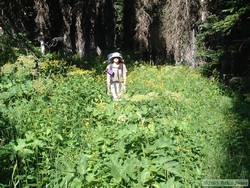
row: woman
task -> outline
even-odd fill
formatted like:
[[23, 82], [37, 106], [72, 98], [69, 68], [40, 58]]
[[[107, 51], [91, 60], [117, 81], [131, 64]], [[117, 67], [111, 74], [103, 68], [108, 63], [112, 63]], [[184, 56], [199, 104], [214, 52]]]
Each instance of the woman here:
[[124, 60], [121, 54], [117, 52], [115, 52], [108, 55], [108, 60], [109, 64], [106, 69], [107, 75], [107, 90], [108, 94], [111, 94], [114, 101], [118, 101], [121, 99], [119, 98], [121, 94], [125, 93], [126, 89], [126, 79], [127, 69], [124, 63]]

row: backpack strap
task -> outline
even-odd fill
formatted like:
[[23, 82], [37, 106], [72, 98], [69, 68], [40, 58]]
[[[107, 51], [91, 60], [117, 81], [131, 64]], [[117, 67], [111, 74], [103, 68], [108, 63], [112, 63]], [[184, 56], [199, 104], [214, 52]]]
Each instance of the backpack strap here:
[[123, 78], [123, 68], [124, 64], [122, 63], [121, 71], [122, 75]]
[[[113, 68], [112, 63], [110, 63], [109, 68], [110, 69], [112, 70]], [[110, 75], [110, 81], [113, 81], [113, 77], [114, 76]]]

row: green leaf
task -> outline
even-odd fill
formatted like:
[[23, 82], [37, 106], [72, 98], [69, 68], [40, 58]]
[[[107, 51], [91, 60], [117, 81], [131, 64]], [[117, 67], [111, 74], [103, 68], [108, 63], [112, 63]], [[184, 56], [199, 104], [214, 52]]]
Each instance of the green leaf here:
[[174, 181], [175, 183], [174, 177], [171, 177], [170, 179], [169, 177], [165, 186], [171, 188], [175, 188], [174, 185]]
[[23, 148], [27, 146], [25, 140], [23, 139], [18, 139], [17, 141], [17, 145], [14, 145], [13, 147], [14, 151], [20, 151], [21, 149], [25, 149]]
[[81, 155], [77, 161], [76, 164], [77, 168], [77, 172], [82, 175], [86, 174], [87, 172], [88, 164], [88, 160], [89, 158], [84, 155]]
[[113, 163], [112, 162], [109, 166], [110, 170], [110, 173], [113, 178], [114, 178], [117, 183], [121, 182], [122, 179], [121, 174], [121, 168], [122, 170], [121, 166], [118, 166]]
[[81, 179], [80, 179], [77, 177], [76, 176], [70, 184], [70, 187], [73, 188], [82, 188], [83, 186]]
[[88, 173], [86, 177], [87, 182], [90, 183], [94, 181], [95, 181], [95, 177], [94, 173]]
[[57, 138], [62, 141], [63, 141], [63, 138], [61, 134], [58, 133], [55, 135], [56, 137]]
[[158, 148], [163, 148], [172, 146], [172, 140], [170, 138], [166, 138], [162, 137], [164, 138], [157, 139], [154, 144], [155, 147]]
[[136, 174], [139, 164], [140, 165], [139, 161], [135, 158], [135, 155], [134, 158], [128, 158], [124, 163], [124, 171], [128, 177], [133, 178], [131, 179], [136, 180], [137, 177]]
[[148, 169], [144, 169], [140, 174], [139, 172], [139, 181], [142, 185], [143, 184], [150, 180], [151, 178], [151, 173]]
[[179, 163], [175, 161], [171, 161], [166, 163], [165, 163], [163, 167], [163, 169], [167, 170], [169, 172], [181, 177], [181, 175], [178, 169]]
[[161, 168], [162, 168], [162, 166], [168, 162], [173, 161], [174, 158], [173, 157], [165, 156], [161, 156], [159, 157], [158, 157], [154, 159], [153, 160], [154, 163]]
[[23, 153], [28, 154], [33, 154], [34, 152], [35, 151], [25, 148], [23, 151]]

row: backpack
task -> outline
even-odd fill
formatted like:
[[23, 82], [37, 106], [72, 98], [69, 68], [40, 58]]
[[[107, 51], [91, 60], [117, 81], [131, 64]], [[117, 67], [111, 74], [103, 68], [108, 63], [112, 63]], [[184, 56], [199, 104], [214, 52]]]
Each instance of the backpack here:
[[[122, 62], [117, 69], [116, 67], [115, 70], [113, 70], [114, 68], [111, 63], [109, 66], [109, 69], [107, 69], [107, 73], [111, 76], [111, 81], [116, 82], [120, 82], [122, 83], [124, 81], [123, 76], [123, 66], [124, 66]], [[121, 69], [121, 75], [119, 72], [120, 72], [119, 69]], [[121, 68], [120, 67], [121, 65]]]

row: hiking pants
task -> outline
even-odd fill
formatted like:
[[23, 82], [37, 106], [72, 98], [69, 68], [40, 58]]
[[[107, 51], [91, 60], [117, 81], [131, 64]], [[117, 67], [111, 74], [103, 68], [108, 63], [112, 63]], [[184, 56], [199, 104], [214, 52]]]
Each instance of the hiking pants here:
[[121, 85], [121, 83], [117, 82], [113, 82], [113, 84], [112, 82], [110, 86], [111, 88], [111, 94], [113, 98], [113, 100], [118, 100], [122, 90]]

